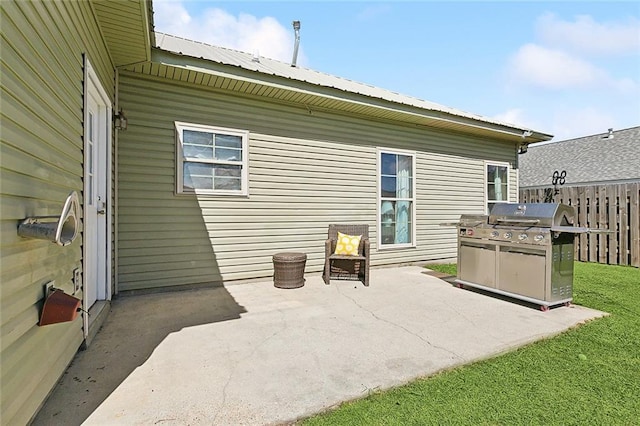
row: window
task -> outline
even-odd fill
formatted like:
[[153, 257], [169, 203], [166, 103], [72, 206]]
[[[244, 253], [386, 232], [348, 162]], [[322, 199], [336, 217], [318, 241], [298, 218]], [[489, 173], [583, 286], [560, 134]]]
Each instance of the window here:
[[405, 247], [415, 247], [415, 227], [414, 223], [415, 211], [415, 153], [378, 150], [379, 199], [378, 236], [378, 248]]
[[508, 172], [509, 168], [507, 164], [496, 164], [486, 163], [486, 199], [487, 213], [490, 213], [491, 208], [497, 203], [501, 203], [508, 202], [509, 194], [509, 174]]
[[200, 125], [176, 122], [177, 156], [177, 193], [189, 193], [219, 195], [248, 195], [248, 163], [247, 159], [248, 131], [218, 128]]

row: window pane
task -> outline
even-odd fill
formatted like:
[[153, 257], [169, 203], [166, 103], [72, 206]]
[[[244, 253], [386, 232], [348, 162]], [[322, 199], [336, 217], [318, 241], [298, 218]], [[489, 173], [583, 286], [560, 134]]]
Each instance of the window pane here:
[[93, 205], [93, 195], [94, 179], [92, 175], [91, 174], [88, 178], [88, 195], [87, 204], [89, 205]]
[[195, 131], [191, 130], [183, 130], [183, 143], [186, 144], [202, 145], [209, 146], [213, 146], [213, 133]]
[[183, 145], [183, 154], [185, 158], [213, 159], [213, 147], [208, 147], [196, 145]]
[[402, 175], [402, 170], [396, 180], [396, 198], [412, 198], [412, 178]]
[[496, 170], [497, 166], [489, 165], [487, 167], [487, 181], [492, 183], [496, 175]]
[[381, 244], [393, 244], [395, 240], [395, 202], [389, 201], [382, 201], [381, 206]]
[[241, 188], [241, 179], [237, 178], [228, 178], [224, 177], [222, 178], [216, 178], [214, 182], [214, 189], [219, 190], [227, 190], [232, 191], [230, 190], [239, 191]]
[[211, 133], [202, 132], [187, 130], [183, 130], [183, 155], [187, 158], [213, 159], [213, 134]]
[[490, 184], [488, 186], [488, 196], [487, 194], [488, 200], [495, 200], [496, 198], [495, 199], [496, 194], [495, 193], [495, 189], [494, 185]]
[[241, 190], [241, 166], [221, 165], [217, 165], [215, 168], [215, 174], [214, 189], [225, 190], [232, 190], [237, 191]]
[[398, 175], [402, 175], [403, 174], [408, 176], [412, 176], [412, 158], [408, 156], [400, 155], [398, 155], [398, 168], [397, 166], [398, 171]]
[[487, 165], [487, 181], [495, 183], [496, 181], [505, 182], [507, 179], [507, 167], [505, 166]]
[[498, 168], [498, 175], [503, 183], [507, 181], [507, 167], [505, 166], [501, 166], [499, 167]]
[[392, 177], [382, 177], [381, 180], [382, 192], [381, 196], [387, 198], [396, 198], [396, 178]]
[[[496, 194], [496, 200], [505, 201], [507, 201], [508, 195], [507, 189], [507, 185], [508, 184], [504, 183], [500, 186], [501, 189], [500, 194]], [[502, 196], [497, 196], [500, 195]]]
[[87, 158], [88, 163], [89, 173], [93, 174], [94, 173], [94, 169], [93, 150], [93, 143], [89, 141], [88, 146], [88, 160]]
[[192, 187], [189, 187], [196, 190], [208, 190], [212, 189], [213, 184], [213, 180], [211, 177], [199, 176], [193, 176], [191, 177]]
[[215, 134], [215, 143], [216, 147], [235, 148], [241, 150], [242, 146], [242, 138], [239, 136], [231, 135]]
[[216, 146], [215, 153], [215, 157], [217, 160], [230, 161], [242, 161], [242, 151], [237, 149], [217, 148]]
[[214, 165], [215, 177], [232, 177], [241, 178], [241, 166], [229, 165]]
[[396, 175], [396, 155], [383, 153], [381, 156], [381, 175]]
[[398, 201], [396, 207], [396, 218], [395, 241], [396, 244], [409, 243], [411, 242], [411, 225], [412, 221], [411, 214], [411, 202], [407, 201]]
[[195, 163], [184, 162], [183, 179], [183, 187], [189, 189], [213, 189], [213, 166], [209, 164]]

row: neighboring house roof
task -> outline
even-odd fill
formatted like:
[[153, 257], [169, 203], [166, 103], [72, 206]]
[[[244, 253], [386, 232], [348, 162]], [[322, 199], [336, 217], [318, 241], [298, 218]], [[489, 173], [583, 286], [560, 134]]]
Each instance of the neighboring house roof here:
[[[164, 67], [179, 68], [193, 74], [185, 80], [204, 84], [205, 78], [196, 78], [195, 73], [212, 74], [222, 78], [241, 80], [247, 83], [237, 87], [227, 81], [219, 84], [223, 87], [251, 94], [257, 94], [305, 105], [373, 115], [383, 118], [401, 120], [440, 128], [529, 143], [549, 140], [553, 136], [526, 128], [458, 110], [398, 93], [301, 67], [294, 67], [287, 63], [238, 51], [211, 45], [166, 34], [155, 33], [156, 47], [152, 52], [152, 63], [160, 65], [154, 68], [140, 64], [125, 68], [132, 71], [165, 77], [175, 75], [174, 71], [168, 72]], [[185, 81], [184, 72], [180, 72], [178, 79]], [[190, 57], [202, 61], [198, 62], [189, 61]], [[264, 86], [271, 86], [273, 90], [265, 90]], [[176, 61], [176, 54], [181, 59]]]
[[631, 128], [562, 141], [533, 145], [529, 147], [527, 152], [519, 155], [520, 177], [520, 188], [529, 188], [548, 187], [552, 185], [552, 178], [554, 171], [566, 171], [565, 185], [586, 185], [640, 181], [640, 126]]

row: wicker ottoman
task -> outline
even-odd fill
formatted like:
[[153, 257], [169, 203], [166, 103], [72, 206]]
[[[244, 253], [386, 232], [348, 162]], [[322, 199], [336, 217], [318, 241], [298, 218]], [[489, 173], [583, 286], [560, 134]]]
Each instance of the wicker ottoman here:
[[287, 252], [273, 255], [274, 273], [274, 286], [280, 288], [296, 288], [304, 286], [304, 272], [307, 256], [305, 253]]

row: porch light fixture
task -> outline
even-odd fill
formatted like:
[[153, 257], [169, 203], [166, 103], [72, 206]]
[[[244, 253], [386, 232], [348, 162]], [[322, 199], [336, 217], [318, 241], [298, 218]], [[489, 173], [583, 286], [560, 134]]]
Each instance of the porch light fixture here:
[[115, 128], [119, 130], [126, 130], [128, 125], [128, 121], [122, 109], [121, 108], [118, 112], [113, 114], [114, 124]]
[[522, 136], [523, 141], [518, 147], [518, 154], [523, 154], [527, 152], [528, 148], [528, 143], [524, 140], [528, 137], [532, 136], [533, 132], [529, 130], [524, 130]]
[[523, 154], [527, 152], [528, 150], [528, 145], [527, 143], [523, 143], [518, 146], [518, 154]]

